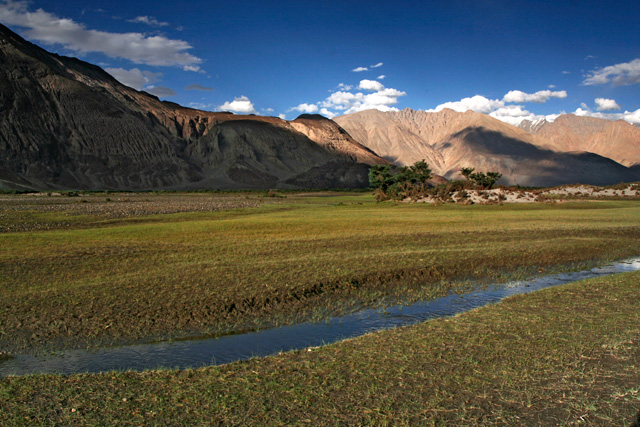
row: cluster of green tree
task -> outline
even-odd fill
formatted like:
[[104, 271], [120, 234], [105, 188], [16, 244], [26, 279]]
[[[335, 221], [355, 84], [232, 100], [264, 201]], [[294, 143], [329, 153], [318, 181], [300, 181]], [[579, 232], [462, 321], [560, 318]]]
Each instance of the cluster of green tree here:
[[374, 165], [369, 170], [369, 180], [370, 186], [376, 189], [376, 200], [380, 201], [391, 199], [402, 199], [416, 195], [425, 190], [427, 187], [426, 181], [431, 178], [431, 171], [425, 160], [415, 162], [413, 166], [405, 166], [396, 168], [393, 172], [390, 165]]
[[491, 189], [502, 176], [500, 172], [475, 172], [475, 168], [463, 168], [459, 171], [466, 179], [466, 181], [453, 181], [431, 189], [426, 182], [432, 177], [431, 170], [425, 161], [421, 160], [410, 166], [405, 166], [393, 169], [390, 165], [374, 165], [369, 170], [369, 182], [371, 187], [375, 189], [375, 196], [377, 201], [382, 201], [392, 199], [400, 200], [409, 197], [414, 197], [424, 195], [431, 195], [446, 200], [452, 192], [470, 189]]
[[491, 189], [495, 184], [502, 176], [502, 174], [498, 172], [474, 172], [476, 168], [461, 168], [460, 171], [461, 175], [465, 177], [469, 181], [470, 181], [476, 186], [482, 189]]

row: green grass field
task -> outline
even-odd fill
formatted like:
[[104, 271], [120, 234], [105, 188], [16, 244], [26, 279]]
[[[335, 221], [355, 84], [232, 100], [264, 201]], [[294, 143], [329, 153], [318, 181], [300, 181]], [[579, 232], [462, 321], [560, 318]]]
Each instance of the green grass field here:
[[557, 287], [509, 298], [505, 301], [453, 317], [380, 332], [326, 346], [199, 370], [111, 373], [64, 376], [40, 375], [0, 379], [0, 425], [13, 426], [52, 425], [78, 426], [133, 425], [181, 426], [186, 425], [335, 426], [629, 426], [640, 409], [640, 323], [637, 314], [640, 309], [640, 273], [630, 273]]
[[[129, 195], [34, 199], [27, 196], [6, 196], [0, 205], [0, 322], [0, 351], [46, 351], [60, 348], [199, 335], [325, 316], [389, 302], [437, 297], [451, 291], [465, 292], [472, 284], [582, 267], [640, 254], [640, 202], [628, 200], [493, 206], [375, 204], [369, 194], [288, 194], [286, 198], [266, 198], [256, 194], [230, 195], [141, 194]], [[630, 426], [640, 409], [640, 320], [640, 272], [577, 283], [524, 295], [451, 318], [376, 333], [326, 346], [216, 367], [182, 371], [114, 372], [65, 376], [37, 375], [0, 378], [0, 426], [207, 425], [538, 426]]]
[[[108, 207], [150, 203], [172, 204], [189, 197], [198, 197], [197, 203], [223, 196], [140, 194], [127, 201], [102, 202], [103, 195], [58, 205], [55, 210], [39, 210], [26, 203], [4, 214], [5, 222], [15, 228], [24, 213], [32, 230], [0, 233], [0, 351], [29, 351], [208, 334], [293, 321], [348, 311], [365, 304], [384, 304], [385, 300], [430, 298], [465, 288], [467, 279], [494, 280], [640, 254], [640, 201], [575, 202], [551, 204], [474, 206], [374, 203], [370, 194], [291, 195], [278, 200], [251, 195], [241, 196], [253, 206], [209, 211], [158, 213], [140, 208], [141, 215], [108, 215], [97, 208], [99, 202]], [[80, 205], [85, 211], [73, 211]]]

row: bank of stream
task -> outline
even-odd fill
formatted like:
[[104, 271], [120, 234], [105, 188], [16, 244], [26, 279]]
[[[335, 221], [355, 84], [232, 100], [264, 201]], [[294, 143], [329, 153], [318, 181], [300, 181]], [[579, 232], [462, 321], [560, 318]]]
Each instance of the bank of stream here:
[[527, 293], [541, 289], [581, 280], [624, 272], [640, 270], [640, 256], [584, 271], [555, 274], [528, 280], [521, 280], [487, 286], [467, 294], [453, 294], [433, 300], [375, 310], [370, 309], [343, 316], [331, 318], [325, 321], [297, 324], [212, 338], [199, 339], [84, 350], [70, 350], [37, 356], [16, 354], [9, 358], [0, 359], [0, 376], [19, 375], [42, 373], [56, 373], [65, 375], [87, 372], [93, 373], [114, 370], [133, 370], [138, 371], [163, 368], [182, 369], [216, 365], [274, 354], [279, 352], [318, 346], [384, 329], [410, 325], [435, 318], [450, 316], [496, 302], [513, 295]]

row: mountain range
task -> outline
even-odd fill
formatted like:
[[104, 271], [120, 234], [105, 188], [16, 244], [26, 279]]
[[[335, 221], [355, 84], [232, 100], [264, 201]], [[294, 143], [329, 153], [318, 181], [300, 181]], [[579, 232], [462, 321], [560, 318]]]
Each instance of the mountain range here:
[[128, 190], [173, 189], [361, 188], [368, 185], [367, 175], [369, 166], [375, 164], [408, 165], [425, 158], [435, 173], [448, 178], [456, 178], [461, 167], [500, 171], [503, 175], [502, 183], [541, 186], [571, 183], [610, 184], [640, 180], [640, 129], [627, 123], [567, 115], [558, 117], [554, 122], [523, 122], [519, 128], [472, 111], [461, 113], [446, 109], [436, 113], [407, 109], [395, 112], [365, 111], [330, 119], [317, 115], [303, 115], [290, 122], [279, 118], [189, 109], [123, 85], [99, 67], [80, 60], [49, 53], [0, 25], [0, 189], [124, 189]]
[[272, 117], [246, 116], [223, 112], [215, 113], [185, 108], [123, 85], [98, 67], [76, 59], [52, 54], [26, 41], [0, 24], [0, 182], [3, 188], [72, 189], [174, 189], [225, 188], [229, 189], [366, 187], [369, 165], [389, 163], [355, 141], [335, 123], [321, 116], [303, 116], [291, 122]]
[[640, 129], [622, 121], [611, 122], [607, 120], [564, 115], [552, 123], [522, 123], [523, 128], [516, 127], [489, 116], [471, 111], [462, 113], [447, 109], [436, 112], [405, 110], [394, 112], [371, 110], [338, 117], [334, 120], [359, 141], [386, 159], [400, 165], [408, 165], [424, 158], [436, 173], [450, 179], [460, 177], [459, 170], [463, 167], [472, 167], [482, 171], [500, 171], [503, 175], [501, 184], [532, 186], [547, 186], [577, 183], [604, 185], [638, 180], [640, 159]]

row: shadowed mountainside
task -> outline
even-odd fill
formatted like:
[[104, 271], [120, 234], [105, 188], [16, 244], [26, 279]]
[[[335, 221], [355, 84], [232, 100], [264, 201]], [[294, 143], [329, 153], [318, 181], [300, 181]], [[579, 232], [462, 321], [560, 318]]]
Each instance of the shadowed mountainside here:
[[561, 152], [552, 150], [549, 141], [539, 135], [535, 135], [486, 115], [469, 111], [461, 113], [448, 109], [435, 113], [407, 109], [397, 112], [383, 112], [371, 110], [338, 117], [334, 120], [359, 141], [385, 158], [406, 165], [425, 158], [435, 172], [450, 179], [459, 177], [459, 168], [471, 167], [484, 171], [500, 171], [503, 175], [500, 183], [533, 186], [542, 186], [578, 183], [602, 185], [640, 180], [637, 170], [627, 168], [610, 159], [595, 154], [583, 152]]
[[[245, 116], [188, 109], [125, 86], [98, 67], [79, 60], [48, 53], [0, 25], [0, 181], [0, 188], [74, 189], [103, 189], [292, 188], [303, 182], [305, 188], [360, 187], [367, 186], [366, 168], [357, 162], [372, 164], [387, 162], [357, 143], [332, 121], [302, 119], [293, 124], [275, 117]], [[317, 122], [322, 122], [322, 133], [317, 132]]]
[[640, 129], [623, 120], [612, 121], [598, 118], [578, 116], [571, 114], [566, 114], [558, 117], [552, 122], [542, 120], [534, 125], [529, 121], [524, 121], [518, 126], [550, 141], [549, 147], [557, 151], [586, 151], [610, 158], [626, 166], [640, 164]]

